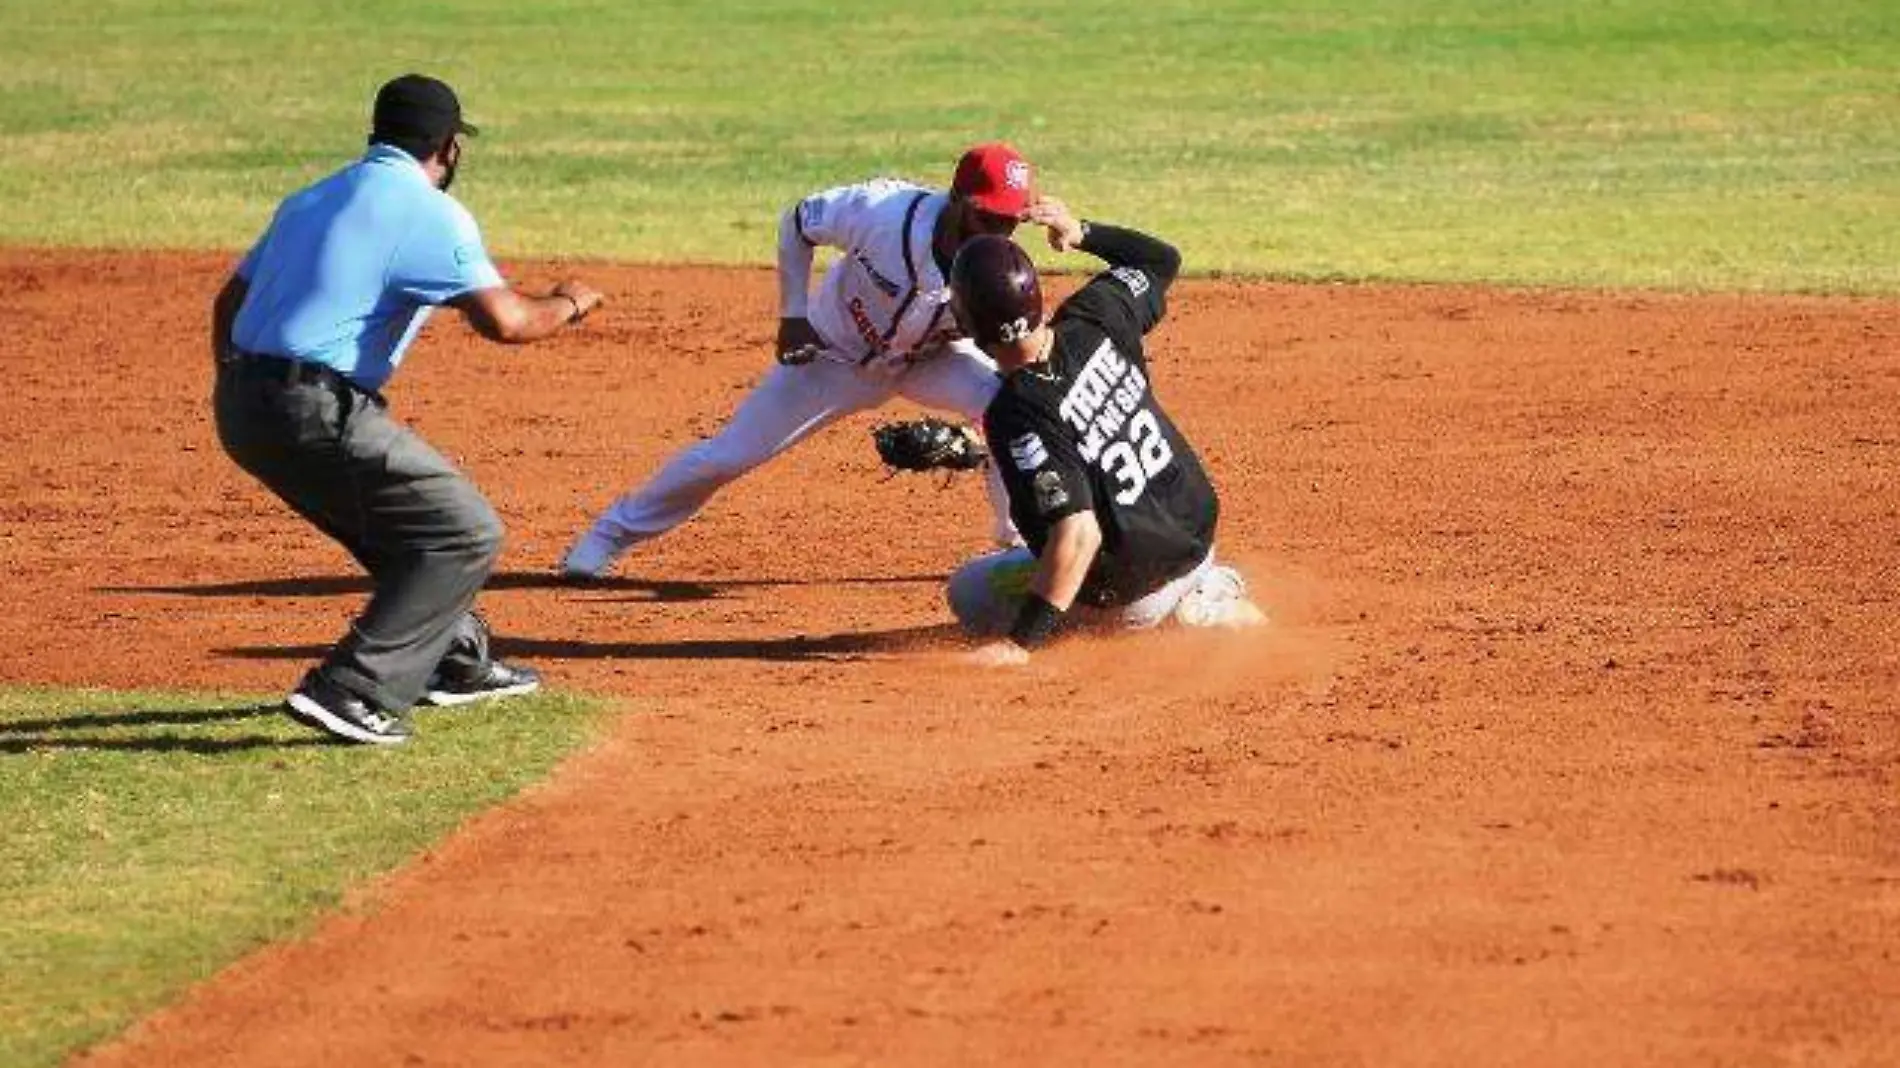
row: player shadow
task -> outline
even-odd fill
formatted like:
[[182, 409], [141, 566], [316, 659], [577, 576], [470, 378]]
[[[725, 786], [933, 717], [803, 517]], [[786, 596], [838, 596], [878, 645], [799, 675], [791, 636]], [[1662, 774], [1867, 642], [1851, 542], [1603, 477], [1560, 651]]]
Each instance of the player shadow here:
[[[836, 584], [847, 585], [924, 584], [945, 582], [945, 574], [788, 579], [674, 580], [613, 576], [583, 580], [569, 579], [551, 573], [514, 571], [494, 573], [483, 587], [487, 590], [572, 590], [578, 592], [619, 592], [638, 595], [621, 599], [639, 602], [690, 602], [710, 600], [748, 589]], [[311, 597], [356, 594], [367, 596], [374, 589], [367, 575], [332, 575], [228, 581], [215, 583], [96, 587], [94, 592], [106, 593], [208, 597]]]
[[280, 738], [266, 735], [250, 735], [227, 738], [197, 738], [175, 735], [146, 738], [103, 738], [26, 736], [20, 737], [0, 736], [0, 755], [19, 755], [57, 750], [109, 752], [182, 753], [211, 756], [265, 749], [277, 750], [349, 744], [340, 740], [321, 737]]
[[961, 630], [954, 624], [934, 624], [877, 631], [840, 633], [822, 636], [799, 635], [760, 639], [677, 639], [657, 641], [588, 642], [571, 639], [497, 638], [494, 644], [498, 656], [524, 659], [749, 660], [776, 662], [844, 661], [947, 650], [962, 642]]
[[[573, 660], [750, 660], [774, 662], [849, 661], [881, 656], [932, 652], [953, 648], [964, 640], [956, 624], [934, 624], [879, 631], [838, 633], [824, 636], [799, 635], [760, 639], [676, 639], [646, 642], [636, 641], [603, 642], [494, 635], [490, 649], [497, 658], [531, 661], [546, 659]], [[319, 660], [331, 650], [327, 645], [300, 644], [228, 647], [213, 650], [213, 655], [246, 660]]]
[[77, 713], [66, 716], [0, 723], [0, 736], [76, 730], [125, 727], [198, 726], [260, 718], [279, 711], [280, 706], [271, 704], [231, 708], [151, 710], [132, 712]]
[[[60, 750], [172, 753], [214, 755], [263, 749], [299, 748], [330, 743], [322, 737], [285, 738], [253, 733], [230, 737], [208, 737], [167, 729], [199, 727], [260, 719], [281, 714], [281, 705], [275, 703], [233, 708], [153, 710], [133, 712], [75, 713], [71, 715], [0, 723], [0, 754], [19, 754]], [[101, 729], [136, 730], [135, 734], [99, 737], [89, 733]]]

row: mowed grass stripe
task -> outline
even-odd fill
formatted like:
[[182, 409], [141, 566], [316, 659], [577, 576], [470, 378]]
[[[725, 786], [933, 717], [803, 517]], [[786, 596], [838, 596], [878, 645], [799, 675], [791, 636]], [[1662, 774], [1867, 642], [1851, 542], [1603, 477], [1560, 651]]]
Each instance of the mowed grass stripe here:
[[460, 188], [500, 253], [753, 263], [769, 260], [776, 213], [810, 188], [884, 172], [940, 182], [966, 142], [1007, 135], [1042, 163], [1047, 184], [1088, 214], [1138, 223], [1178, 241], [1193, 269], [1279, 276], [1900, 293], [1900, 26], [1886, 0], [1525, 3], [1521, 0], [1372, 0], [1358, 4], [1189, 0], [972, 3], [911, 11], [867, 2], [540, 4], [398, 0], [283, 8], [255, 1], [115, 0], [85, 6], [0, 0], [9, 63], [0, 68], [0, 242], [105, 246], [243, 247], [284, 192], [329, 170], [357, 151], [373, 87], [391, 74], [421, 68], [453, 80], [484, 127]]
[[417, 742], [390, 750], [332, 745], [277, 712], [279, 698], [0, 688], [0, 961], [0, 1065], [54, 1065], [74, 1049], [107, 1037], [253, 948], [299, 932], [354, 884], [399, 865], [472, 815], [544, 777], [558, 760], [597, 734], [600, 706], [563, 695], [541, 695], [484, 706], [419, 713]]

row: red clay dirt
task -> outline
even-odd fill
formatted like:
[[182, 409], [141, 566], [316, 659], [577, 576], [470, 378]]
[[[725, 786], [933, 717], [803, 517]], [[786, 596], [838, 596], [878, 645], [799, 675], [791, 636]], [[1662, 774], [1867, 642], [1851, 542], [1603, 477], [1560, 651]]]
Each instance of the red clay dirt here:
[[[950, 567], [985, 546], [980, 485], [882, 477], [860, 416], [729, 490], [695, 523], [628, 561], [622, 582], [581, 591], [542, 578], [575, 529], [674, 449], [717, 426], [764, 368], [774, 310], [768, 271], [582, 266], [613, 303], [581, 332], [536, 349], [490, 348], [452, 320], [433, 325], [391, 390], [396, 411], [469, 469], [510, 524], [512, 542], [485, 604], [510, 653], [543, 667], [557, 685], [623, 698], [611, 736], [515, 803], [482, 817], [303, 940], [245, 959], [83, 1063], [94, 1065], [668, 1064], [1887, 1065], [1900, 1063], [1900, 648], [1895, 563], [1900, 544], [1900, 304], [1866, 300], [1187, 283], [1153, 345], [1159, 394], [1202, 449], [1227, 503], [1223, 545], [1244, 564], [1275, 625], [1247, 638], [1173, 634], [1058, 647], [1023, 670], [981, 673], [956, 664], [939, 586]], [[13, 596], [0, 635], [0, 681], [282, 690], [341, 629], [364, 595], [348, 561], [245, 479], [221, 454], [207, 420], [207, 309], [227, 256], [0, 252], [11, 410], [0, 432], [0, 563]], [[565, 267], [522, 263], [516, 276], [540, 285]]]

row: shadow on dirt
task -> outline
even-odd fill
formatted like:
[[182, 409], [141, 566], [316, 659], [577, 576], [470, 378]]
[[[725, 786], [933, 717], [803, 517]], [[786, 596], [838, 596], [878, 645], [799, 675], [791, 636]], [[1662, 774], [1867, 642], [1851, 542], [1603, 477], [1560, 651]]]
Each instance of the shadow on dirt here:
[[[313, 737], [284, 738], [253, 734], [227, 737], [209, 737], [162, 729], [200, 727], [273, 717], [281, 714], [281, 706], [276, 703], [235, 708], [158, 710], [120, 713], [76, 713], [66, 716], [0, 723], [0, 755], [53, 750], [78, 750], [200, 754], [211, 755], [260, 749], [293, 748], [329, 744], [326, 739]], [[106, 738], [89, 734], [100, 729], [120, 732]]]
[[[483, 588], [489, 590], [569, 589], [584, 592], [622, 592], [642, 594], [628, 601], [687, 602], [709, 600], [747, 589], [839, 585], [940, 584], [947, 580], [944, 574], [795, 579], [667, 580], [612, 576], [586, 580], [567, 579], [550, 573], [516, 571], [494, 573]], [[124, 586], [96, 587], [94, 592], [201, 597], [311, 597], [355, 594], [367, 596], [373, 588], [366, 575], [334, 575], [237, 581], [186, 585]]]
[[[781, 638], [745, 639], [691, 639], [644, 642], [589, 642], [570, 639], [549, 639], [495, 636], [490, 646], [496, 657], [531, 661], [544, 659], [565, 660], [612, 659], [645, 660], [752, 660], [782, 662], [815, 661], [846, 661], [870, 657], [936, 651], [955, 647], [964, 640], [956, 624], [940, 624], [887, 630], [816, 636], [798, 635]], [[329, 646], [301, 644], [233, 647], [214, 650], [213, 655], [247, 660], [320, 659], [329, 652]]]
[[817, 636], [800, 635], [759, 639], [682, 639], [648, 642], [587, 642], [568, 639], [497, 638], [493, 644], [499, 656], [528, 659], [753, 660], [787, 662], [810, 661], [843, 661], [946, 649], [963, 640], [958, 627], [952, 623], [885, 630]]

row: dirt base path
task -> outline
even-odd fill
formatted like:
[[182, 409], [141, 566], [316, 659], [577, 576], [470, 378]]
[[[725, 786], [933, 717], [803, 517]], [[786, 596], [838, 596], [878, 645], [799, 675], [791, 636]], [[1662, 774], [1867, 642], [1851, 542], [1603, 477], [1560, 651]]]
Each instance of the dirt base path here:
[[[941, 578], [984, 540], [980, 485], [881, 479], [858, 418], [728, 491], [695, 524], [645, 551], [606, 589], [564, 590], [541, 578], [575, 529], [616, 492], [723, 419], [762, 369], [774, 309], [768, 272], [598, 268], [612, 311], [559, 345], [505, 353], [439, 322], [395, 384], [395, 410], [470, 470], [509, 522], [512, 542], [486, 605], [510, 653], [542, 666], [559, 685], [624, 696], [626, 711], [606, 743], [369, 893], [370, 906], [238, 964], [88, 1063], [189, 1065], [850, 1064], [1895, 1064], [1900, 1053], [1900, 633], [1895, 564], [1900, 555], [1900, 305], [1862, 301], [1189, 284], [1155, 343], [1158, 389], [1206, 456], [1227, 503], [1224, 543], [1246, 566], [1277, 625], [1246, 640], [1177, 635], [1058, 648], [1019, 673], [975, 674], [945, 662]], [[0, 566], [13, 597], [0, 627], [0, 680], [281, 690], [340, 631], [365, 589], [347, 564], [225, 461], [206, 421], [205, 311], [228, 260], [194, 256], [0, 253], [11, 416], [0, 427]]]

